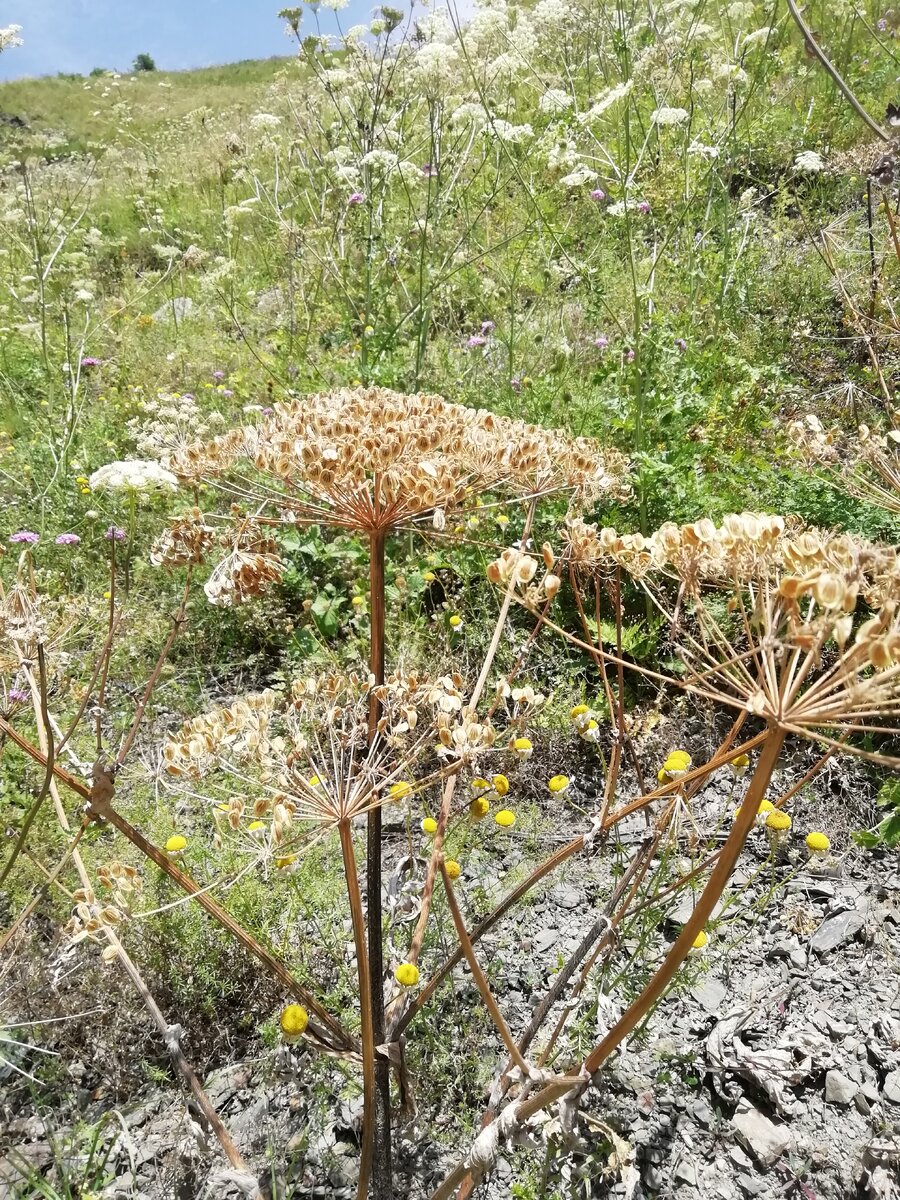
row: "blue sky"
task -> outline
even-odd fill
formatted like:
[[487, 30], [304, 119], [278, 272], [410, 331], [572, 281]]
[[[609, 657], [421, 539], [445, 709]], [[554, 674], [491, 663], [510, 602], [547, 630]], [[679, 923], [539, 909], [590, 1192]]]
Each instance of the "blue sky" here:
[[[179, 69], [292, 53], [292, 45], [283, 34], [284, 23], [276, 15], [290, 0], [0, 0], [0, 27], [21, 24], [24, 45], [0, 54], [0, 79], [65, 72], [87, 73], [94, 67], [128, 69], [136, 54], [144, 51], [152, 55], [160, 69]], [[372, 9], [379, 0], [353, 0], [339, 16], [343, 28], [370, 20]], [[334, 15], [324, 9], [319, 13], [323, 31], [334, 30]], [[305, 15], [301, 31], [316, 32], [311, 13]], [[408, 7], [395, 1], [395, 7]]]

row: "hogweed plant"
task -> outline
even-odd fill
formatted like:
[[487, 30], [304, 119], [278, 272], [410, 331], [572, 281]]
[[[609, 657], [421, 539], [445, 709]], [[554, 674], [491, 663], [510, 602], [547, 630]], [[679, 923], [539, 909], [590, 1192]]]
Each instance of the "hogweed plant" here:
[[[42, 765], [60, 823], [69, 826], [58, 784], [87, 801], [65, 855], [48, 874], [58, 884], [88, 823], [99, 820], [122, 834], [258, 959], [291, 996], [279, 1022], [284, 1038], [361, 1069], [364, 1103], [358, 1196], [392, 1194], [391, 1117], [412, 1121], [417, 1087], [408, 1047], [444, 981], [465, 961], [503, 1053], [479, 1136], [434, 1195], [437, 1200], [470, 1188], [495, 1162], [503, 1141], [580, 1147], [579, 1111], [590, 1106], [597, 1072], [663, 995], [686, 958], [710, 952], [710, 918], [749, 834], [765, 819], [770, 867], [790, 846], [789, 800], [834, 753], [853, 752], [879, 764], [896, 765], [885, 747], [900, 707], [900, 616], [895, 598], [900, 567], [895, 550], [749, 513], [631, 536], [585, 523], [579, 506], [622, 496], [629, 480], [625, 461], [589, 442], [425, 397], [362, 389], [289, 400], [246, 427], [196, 445], [174, 447], [164, 464], [201, 500], [211, 487], [231, 505], [222, 516], [196, 506], [163, 531], [151, 556], [156, 565], [186, 572], [185, 600], [113, 763], [60, 765], [58, 725], [49, 710], [48, 665], [55, 639], [29, 577], [30, 545], [22, 553], [22, 579], [4, 599], [5, 630], [39, 735], [36, 745], [17, 726], [17, 709], [0, 719], [2, 733]], [[360, 668], [297, 678], [288, 687], [251, 694], [188, 720], [163, 746], [161, 786], [190, 805], [197, 818], [158, 848], [118, 812], [116, 784], [183, 616], [192, 577], [224, 547], [203, 589], [214, 606], [248, 603], [282, 578], [277, 530], [299, 524], [332, 525], [366, 540], [370, 554], [371, 660]], [[430, 538], [466, 536], [467, 514], [514, 497], [526, 510], [520, 543], [498, 552], [486, 573], [503, 598], [477, 676], [468, 679], [441, 662], [418, 671], [397, 654], [387, 670], [385, 561], [395, 533], [412, 529]], [[186, 872], [197, 837], [243, 861], [234, 882], [249, 870], [290, 881], [306, 853], [338, 844], [356, 960], [359, 1013], [330, 1014], [311, 983], [303, 985]], [[574, 741], [599, 762], [604, 778], [598, 794], [578, 783], [577, 764], [558, 763], [545, 782], [553, 805], [584, 804], [581, 831], [531, 869], [483, 918], [471, 922], [466, 853], [490, 828], [498, 839], [516, 835], [518, 789], [534, 770], [534, 722], [548, 698], [526, 678], [529, 658], [549, 635], [561, 636], [596, 668], [597, 700], [566, 703]], [[619, 863], [601, 909], [550, 983], [525, 1029], [513, 1029], [478, 946], [530, 892], [578, 854], [589, 878], [611, 857]], [[647, 762], [625, 705], [625, 671], [688, 693], [735, 718], [713, 753], [699, 763], [684, 746]], [[69, 935], [85, 944], [110, 940], [109, 960], [123, 963], [136, 885], [123, 864], [110, 863], [82, 882]], [[670, 678], [623, 656], [625, 598], [635, 587], [645, 592], [681, 656], [681, 671]], [[561, 549], [531, 553], [529, 540], [537, 502], [556, 493], [571, 498]], [[772, 801], [766, 798], [786, 741], [810, 740], [822, 753], [802, 781]], [[721, 813], [725, 841], [710, 836], [696, 817], [696, 798], [719, 770], [731, 774], [733, 813]], [[656, 914], [684, 888], [702, 885], [692, 913], [671, 946], [659, 936]], [[405, 852], [384, 871], [382, 814], [387, 809], [405, 828]], [[115, 600], [92, 686], [102, 688], [119, 617]], [[497, 676], [495, 662], [503, 634], [520, 623], [515, 639], [512, 663]], [[627, 1186], [635, 1179], [630, 1148], [619, 1139], [615, 1163]], [[616, 828], [634, 816], [644, 821], [637, 845], [623, 842]], [[581, 628], [553, 619], [563, 597], [571, 597]], [[355, 832], [366, 822], [365, 887], [361, 889]], [[828, 837], [811, 830], [803, 860], [827, 852]], [[224, 1128], [217, 1129], [235, 1172], [250, 1179]], [[582, 1017], [595, 1013], [593, 1037]]]

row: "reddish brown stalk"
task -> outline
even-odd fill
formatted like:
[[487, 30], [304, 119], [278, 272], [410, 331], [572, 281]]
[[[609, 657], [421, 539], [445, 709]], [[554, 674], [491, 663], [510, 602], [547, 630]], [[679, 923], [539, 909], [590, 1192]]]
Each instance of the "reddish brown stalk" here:
[[[310, 1030], [326, 1047], [338, 1051], [355, 1051], [355, 1044], [346, 1032], [290, 974], [287, 969], [249, 934], [188, 875], [175, 866], [169, 857], [146, 839], [122, 816], [107, 804], [91, 814], [95, 818], [99, 816], [109, 821], [144, 854], [153, 861], [183, 890], [190, 895], [248, 950], [264, 964], [286, 988], [310, 1010], [318, 1014], [329, 1033], [310, 1022]], [[48, 757], [15, 730], [4, 718], [0, 717], [0, 730], [37, 762], [46, 767]], [[85, 800], [91, 801], [93, 791], [57, 764], [53, 764], [53, 775]]]
[[[385, 1041], [382, 887], [382, 807], [376, 804], [369, 810], [367, 818], [366, 867], [366, 924], [367, 928], [369, 1004], [375, 1045], [382, 1045]], [[374, 1200], [390, 1200], [392, 1193], [391, 1117], [390, 1110], [390, 1065], [387, 1059], [379, 1057], [374, 1066], [374, 1107], [365, 1109], [364, 1124], [371, 1127], [375, 1145], [372, 1170]], [[385, 682], [385, 534], [383, 525], [370, 534], [370, 669], [377, 688]], [[368, 737], [370, 746], [376, 738], [381, 706], [373, 690], [370, 700]], [[380, 483], [377, 474], [374, 485], [376, 508], [379, 500]]]
[[376, 1085], [376, 1072], [375, 1043], [371, 998], [370, 961], [366, 940], [366, 931], [356, 867], [350, 823], [342, 820], [339, 827], [342, 856], [351, 915], [357, 966], [360, 1001], [364, 1102], [363, 1138], [357, 1194], [358, 1200], [366, 1200], [375, 1146], [376, 1122], [372, 1119], [375, 1111]]
[[325, 1028], [321, 1028], [311, 1019], [307, 1030], [328, 1048], [339, 1051], [354, 1048], [352, 1039], [310, 993], [296, 981], [289, 971], [249, 934], [187, 874], [179, 869], [165, 853], [148, 840], [110, 805], [104, 807], [98, 815], [109, 822], [147, 857], [163, 870], [183, 891], [190, 895], [224, 928], [252, 954], [259, 959], [296, 999], [317, 1016]]
[[[587, 1077], [597, 1071], [625, 1037], [636, 1028], [663, 994], [692, 947], [694, 940], [708, 920], [733, 871], [747, 836], [755, 821], [759, 805], [768, 787], [785, 739], [783, 731], [772, 727], [737, 819], [725, 844], [721, 849], [719, 859], [690, 917], [652, 980], [585, 1061], [580, 1074], [569, 1076], [566, 1081], [554, 1081], [520, 1103], [517, 1113], [519, 1122], [523, 1123], [574, 1088], [581, 1086]], [[431, 1200], [447, 1200], [471, 1170], [464, 1158], [432, 1194]], [[472, 1175], [477, 1180], [482, 1172], [473, 1170]]]
[[440, 863], [441, 875], [448, 903], [462, 951], [466, 958], [474, 980], [497, 1030], [513, 1062], [527, 1076], [528, 1066], [517, 1046], [493, 996], [486, 978], [477, 958], [456, 899], [443, 857]]

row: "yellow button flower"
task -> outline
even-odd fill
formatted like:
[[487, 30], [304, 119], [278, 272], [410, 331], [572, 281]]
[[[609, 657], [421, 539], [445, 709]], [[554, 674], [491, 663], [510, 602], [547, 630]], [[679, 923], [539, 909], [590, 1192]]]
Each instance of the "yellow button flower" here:
[[492, 779], [493, 790], [500, 796], [505, 796], [509, 791], [510, 785], [506, 776], [502, 774], [495, 774]]
[[706, 947], [708, 943], [708, 937], [705, 931], [701, 930], [694, 939], [692, 945], [693, 949], [700, 950]]
[[805, 844], [813, 857], [824, 857], [828, 852], [830, 848], [830, 840], [826, 835], [820, 832], [812, 831], [806, 837]]
[[790, 829], [792, 824], [790, 816], [785, 812], [773, 808], [768, 814], [766, 821], [767, 828], [777, 831], [786, 831]]
[[407, 781], [402, 780], [396, 782], [390, 786], [389, 792], [391, 800], [398, 801], [403, 799], [412, 793], [413, 789], [413, 785]]
[[322, 782], [318, 775], [314, 774], [307, 781], [308, 786], [312, 788], [320, 786]]
[[438, 826], [437, 821], [431, 817], [425, 817], [421, 823], [421, 830], [427, 835], [431, 836], [436, 833]]
[[288, 1042], [298, 1041], [308, 1026], [308, 1014], [305, 1008], [295, 1003], [287, 1006], [282, 1010], [279, 1021], [284, 1040]]
[[457, 614], [455, 614], [449, 617], [449, 624], [452, 629], [457, 629], [461, 626], [463, 622], [462, 617]]
[[183, 835], [177, 834], [169, 837], [165, 844], [165, 848], [167, 852], [174, 855], [180, 853], [186, 848], [187, 840]]
[[461, 874], [461, 866], [456, 860], [445, 860], [444, 866], [447, 874], [451, 880], [455, 880], [459, 878]]
[[748, 754], [741, 754], [730, 760], [729, 766], [736, 776], [744, 775], [749, 765], [750, 760]]
[[585, 715], [589, 712], [589, 706], [583, 703], [574, 706], [570, 711], [570, 717], [574, 720]]
[[548, 785], [548, 789], [551, 793], [556, 794], [562, 793], [568, 789], [570, 782], [567, 776], [561, 775], [556, 775], [549, 780]]
[[469, 813], [471, 818], [476, 821], [480, 820], [486, 815], [489, 810], [490, 805], [486, 797], [482, 796], [474, 798], [469, 806]]
[[471, 788], [477, 792], [487, 791], [492, 786], [486, 778], [478, 777], [472, 780], [470, 784]]
[[514, 824], [516, 819], [515, 814], [510, 810], [505, 809], [498, 811], [495, 815], [495, 821], [497, 825], [506, 828], [510, 827]]
[[418, 983], [420, 975], [418, 968], [415, 964], [406, 962], [399, 964], [395, 971], [395, 978], [403, 987], [413, 987]]
[[527, 760], [533, 754], [533, 747], [531, 741], [525, 737], [519, 737], [514, 740], [512, 744], [512, 749], [520, 759]]
[[429, 570], [422, 573], [422, 578], [426, 583], [430, 583], [435, 581], [436, 577], [435, 573]]

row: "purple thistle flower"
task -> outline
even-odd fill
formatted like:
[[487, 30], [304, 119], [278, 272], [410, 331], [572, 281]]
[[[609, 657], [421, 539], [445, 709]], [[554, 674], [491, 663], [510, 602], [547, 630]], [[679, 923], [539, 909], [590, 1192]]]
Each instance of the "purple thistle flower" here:
[[107, 529], [103, 535], [105, 540], [116, 541], [122, 541], [126, 539], [126, 531], [111, 524]]
[[682, 338], [676, 338], [674, 342], [675, 347], [682, 353], [686, 351], [688, 347], [686, 340]]
[[595, 347], [602, 351], [606, 349], [609, 345], [609, 340], [607, 336], [600, 334], [594, 340]]
[[472, 349], [480, 347], [485, 345], [487, 340], [484, 336], [478, 334], [474, 334], [469, 337], [466, 344], [467, 348]]
[[645, 215], [649, 214], [651, 211], [651, 207], [648, 201], [644, 200], [638, 203], [637, 208], [639, 212]]
[[218, 381], [224, 380], [226, 374], [225, 371], [217, 370], [212, 373], [212, 378]]
[[76, 534], [72, 532], [66, 532], [59, 535], [55, 538], [55, 543], [59, 545], [75, 545], [80, 544], [81, 538]]
[[272, 415], [275, 410], [271, 407], [263, 407], [261, 411], [261, 415], [266, 416]]
[[361, 204], [365, 203], [366, 198], [364, 193], [358, 192], [353, 192], [349, 197], [347, 202], [349, 206], [361, 205]]
[[32, 531], [24, 530], [20, 530], [10, 536], [9, 541], [15, 544], [34, 544], [39, 541], [40, 535]]
[[102, 364], [102, 360], [95, 357], [83, 357], [81, 360], [80, 365], [82, 369], [89, 369], [97, 367]]
[[436, 166], [429, 162], [422, 165], [421, 169], [422, 175], [428, 178], [437, 176], [438, 172]]
[[495, 323], [491, 320], [486, 320], [482, 322], [481, 331], [483, 335], [487, 335], [493, 332], [496, 328]]
[[521, 392], [522, 388], [522, 380], [518, 377], [514, 377], [510, 379], [510, 386], [513, 391], [517, 393]]
[[224, 397], [228, 398], [233, 396], [234, 394], [233, 390], [229, 389], [222, 389], [221, 394]]
[[630, 363], [634, 361], [636, 355], [634, 349], [629, 348], [625, 351], [624, 358], [625, 362]]
[[590, 193], [590, 198], [596, 202], [601, 202], [606, 198], [606, 194], [604, 190], [600, 188], [595, 188]]
[[876, 23], [876, 27], [879, 32], [885, 32], [887, 28], [887, 23], [886, 19], [882, 18]]
[[10, 701], [26, 702], [29, 698], [29, 692], [25, 690], [17, 688], [14, 688], [9, 690], [8, 694]]

